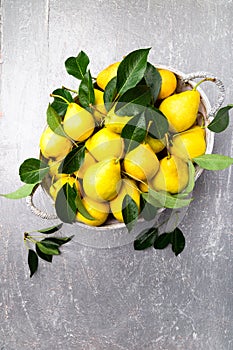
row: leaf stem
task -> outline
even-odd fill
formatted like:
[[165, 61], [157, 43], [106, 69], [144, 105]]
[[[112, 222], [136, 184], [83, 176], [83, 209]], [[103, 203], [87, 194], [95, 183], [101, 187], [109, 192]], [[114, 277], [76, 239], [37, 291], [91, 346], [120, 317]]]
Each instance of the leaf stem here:
[[50, 94], [50, 96], [56, 98], [60, 98], [61, 99], [69, 105], [70, 103], [67, 99], [62, 96], [54, 94]]
[[62, 89], [72, 92], [78, 94], [78, 91], [76, 90], [71, 89], [64, 86], [62, 86]]

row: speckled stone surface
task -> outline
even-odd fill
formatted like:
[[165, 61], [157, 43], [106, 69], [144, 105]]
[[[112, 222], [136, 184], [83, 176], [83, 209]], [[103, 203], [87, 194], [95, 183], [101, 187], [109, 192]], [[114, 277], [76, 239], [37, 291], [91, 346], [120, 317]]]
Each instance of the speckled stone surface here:
[[[175, 257], [171, 250], [135, 252], [132, 243], [111, 249], [98, 249], [80, 244], [78, 236], [62, 249], [62, 255], [54, 259], [52, 264], [41, 263], [37, 274], [30, 280], [27, 262], [27, 254], [23, 242], [23, 232], [47, 226], [47, 222], [32, 215], [24, 201], [11, 201], [0, 197], [0, 350], [54, 349], [62, 350], [233, 350], [233, 287], [232, 268], [233, 222], [232, 216], [233, 184], [232, 169], [219, 172], [205, 172], [198, 181], [194, 193], [195, 199], [189, 208], [180, 226], [186, 237], [186, 248], [179, 257]], [[66, 58], [84, 50], [90, 57], [93, 75], [110, 63], [119, 59], [128, 52], [141, 47], [152, 47], [149, 61], [176, 67], [183, 72], [208, 71], [223, 80], [226, 88], [225, 104], [233, 102], [233, 41], [232, 30], [233, 2], [229, 0], [182, 1], [176, 0], [97, 1], [53, 0], [0, 0], [0, 72], [1, 76], [0, 83], [0, 193], [11, 192], [19, 186], [18, 167], [25, 158], [37, 157], [39, 138], [45, 124], [45, 116], [50, 92], [63, 84], [75, 88], [75, 80], [66, 74], [64, 64]], [[224, 133], [216, 135], [214, 152], [233, 156], [232, 133], [232, 124]], [[217, 91], [207, 82], [204, 88], [211, 102], [215, 102]], [[66, 227], [61, 231], [66, 234]]]

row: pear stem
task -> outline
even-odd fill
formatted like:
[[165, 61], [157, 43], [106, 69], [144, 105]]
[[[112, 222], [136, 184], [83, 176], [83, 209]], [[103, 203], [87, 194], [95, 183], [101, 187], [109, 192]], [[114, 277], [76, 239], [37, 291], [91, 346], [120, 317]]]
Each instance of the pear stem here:
[[192, 90], [195, 91], [196, 91], [197, 87], [201, 84], [206, 81], [210, 81], [215, 82], [216, 79], [214, 78], [207, 78], [209, 77], [205, 78], [201, 80], [194, 86]]
[[167, 157], [168, 159], [171, 158], [170, 148], [170, 144], [168, 136], [168, 133], [167, 133], [163, 136], [165, 137], [165, 141], [168, 155]]
[[71, 89], [64, 86], [62, 86], [62, 89], [72, 92], [78, 94], [78, 91], [76, 90]]
[[151, 120], [150, 120], [147, 127], [145, 138], [148, 136], [149, 131], [151, 124], [152, 126], [153, 121]]
[[107, 116], [107, 113], [103, 113], [105, 112], [99, 110], [95, 105], [91, 104], [89, 104], [89, 107], [95, 111], [99, 112], [101, 115], [106, 116]]
[[51, 97], [57, 98], [61, 99], [69, 105], [70, 103], [67, 99], [62, 96], [54, 94], [50, 94]]

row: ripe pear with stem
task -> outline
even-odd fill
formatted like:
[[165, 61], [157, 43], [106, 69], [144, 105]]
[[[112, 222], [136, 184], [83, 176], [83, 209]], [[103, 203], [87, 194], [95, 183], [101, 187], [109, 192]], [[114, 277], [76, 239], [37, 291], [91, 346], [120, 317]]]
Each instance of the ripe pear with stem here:
[[80, 142], [85, 140], [93, 133], [95, 126], [95, 121], [91, 113], [76, 103], [74, 102], [70, 102], [63, 97], [58, 95], [51, 94], [52, 97], [56, 97], [61, 99], [65, 101], [68, 105], [65, 116], [63, 122], [63, 127], [65, 132], [72, 140]]
[[168, 120], [169, 124], [169, 130], [174, 133], [184, 131], [188, 129], [195, 123], [197, 116], [200, 103], [200, 94], [197, 88], [201, 83], [207, 80], [214, 80], [211, 78], [205, 78], [199, 82], [194, 86], [192, 90], [187, 90], [170, 96], [163, 100], [159, 107], [160, 111], [165, 115]]

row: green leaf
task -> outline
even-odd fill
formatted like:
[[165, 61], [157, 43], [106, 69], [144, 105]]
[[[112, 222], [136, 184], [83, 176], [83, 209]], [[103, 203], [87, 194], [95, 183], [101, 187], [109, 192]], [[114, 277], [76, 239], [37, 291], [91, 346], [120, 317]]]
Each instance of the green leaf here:
[[43, 229], [38, 230], [35, 232], [38, 232], [46, 234], [51, 234], [57, 232], [63, 225], [63, 223], [60, 224], [55, 226], [54, 226]]
[[163, 207], [167, 208], [174, 209], [180, 208], [189, 205], [192, 200], [192, 198], [186, 199], [181, 199], [174, 196], [173, 196], [167, 192], [162, 191], [158, 192], [149, 188], [149, 192], [147, 193], [143, 193], [142, 196], [151, 204], [158, 208], [159, 207]]
[[120, 97], [117, 104], [115, 109], [115, 113], [119, 116], [129, 116], [136, 115], [143, 112], [148, 104], [150, 103], [151, 99], [151, 93], [147, 86], [140, 85], [130, 89]]
[[24, 198], [28, 196], [32, 193], [33, 189], [36, 185], [36, 184], [32, 183], [34, 184], [26, 184], [19, 188], [15, 191], [7, 194], [0, 194], [0, 196], [10, 199], [19, 199]]
[[116, 77], [115, 77], [110, 80], [105, 88], [104, 93], [104, 101], [106, 110], [108, 111], [110, 110], [112, 106], [112, 102], [113, 102], [117, 92], [116, 91]]
[[62, 238], [54, 237], [46, 238], [40, 242], [52, 242], [58, 245], [59, 246], [63, 245], [69, 242], [74, 236], [73, 234], [72, 236], [68, 237], [60, 237]]
[[85, 108], [88, 108], [90, 105], [91, 104], [93, 105], [95, 103], [95, 99], [93, 83], [91, 75], [89, 69], [85, 74], [80, 84], [79, 89], [79, 101], [81, 105]]
[[82, 215], [89, 220], [95, 220], [95, 218], [91, 216], [84, 206], [80, 197], [78, 193], [77, 194], [76, 201], [76, 205], [77, 209], [80, 213]]
[[160, 91], [161, 87], [162, 80], [160, 75], [158, 71], [153, 65], [148, 62], [147, 63], [147, 66], [144, 76], [147, 86], [150, 88], [153, 98], [154, 103], [156, 101]]
[[53, 255], [49, 255], [42, 252], [39, 248], [37, 244], [36, 245], [36, 251], [38, 256], [42, 259], [48, 262], [52, 263], [52, 261]]
[[228, 127], [229, 123], [229, 110], [233, 108], [233, 104], [220, 108], [216, 115], [214, 119], [212, 121], [208, 126], [208, 129], [216, 133], [219, 133], [223, 131]]
[[176, 256], [180, 254], [183, 250], [185, 246], [185, 238], [182, 232], [179, 228], [175, 228], [175, 230], [171, 232], [170, 231], [171, 239], [170, 241], [172, 245], [172, 250], [175, 254]]
[[132, 52], [127, 55], [121, 62], [118, 68], [117, 73], [117, 81], [116, 86], [117, 92], [119, 96], [123, 95], [126, 91], [136, 86], [140, 81], [142, 79], [147, 66], [147, 58], [150, 48], [146, 49], [140, 49]]
[[76, 214], [76, 199], [77, 193], [76, 189], [71, 187], [67, 182], [60, 190], [57, 195], [55, 203], [55, 207], [57, 215], [62, 222], [71, 223], [75, 222]]
[[132, 230], [137, 221], [138, 215], [138, 209], [137, 205], [133, 199], [127, 194], [126, 195], [123, 200], [122, 207], [122, 214], [124, 222], [129, 232]]
[[149, 135], [153, 137], [161, 140], [168, 131], [169, 125], [167, 119], [163, 114], [161, 111], [156, 108], [152, 107], [148, 107], [145, 112], [146, 114], [146, 119], [148, 123], [151, 122], [152, 122], [149, 129]]
[[142, 142], [145, 138], [146, 134], [146, 123], [144, 113], [143, 113], [134, 117], [127, 122], [123, 128], [121, 133], [121, 137], [125, 139], [125, 148], [126, 152], [128, 152], [134, 148], [138, 146], [138, 144]]
[[149, 230], [147, 229], [142, 231], [136, 238], [134, 242], [134, 249], [137, 250], [143, 250], [153, 246], [155, 240], [158, 234], [158, 229], [156, 228], [150, 228]]
[[194, 188], [195, 184], [195, 168], [191, 160], [188, 161], [189, 178], [188, 184], [186, 188], [185, 189], [185, 193], [188, 194], [192, 192]]
[[37, 270], [38, 268], [38, 257], [34, 250], [30, 249], [29, 248], [28, 255], [28, 263], [30, 271], [30, 277], [32, 277]]
[[58, 250], [59, 245], [57, 243], [50, 241], [47, 240], [47, 241], [42, 240], [42, 241], [36, 243], [37, 246], [39, 250], [43, 253], [47, 255], [59, 255], [60, 253], [59, 248]]
[[61, 126], [62, 119], [51, 105], [49, 104], [47, 111], [47, 123], [51, 130], [58, 135], [66, 137], [67, 136], [64, 131], [62, 125]]
[[83, 79], [86, 72], [87, 67], [89, 63], [89, 59], [87, 55], [82, 51], [77, 55], [79, 56], [75, 57], [72, 57], [68, 58], [65, 62], [65, 66], [68, 73], [69, 74], [80, 80], [82, 80]]
[[193, 158], [193, 161], [198, 164], [201, 168], [209, 170], [222, 170], [228, 167], [233, 164], [233, 158], [226, 156], [218, 154], [204, 154], [204, 155]]
[[29, 158], [24, 161], [20, 166], [19, 171], [20, 178], [22, 182], [24, 182], [28, 184], [36, 184], [42, 180], [49, 171], [49, 166], [43, 162], [38, 159], [33, 158]]
[[166, 248], [169, 244], [171, 239], [171, 234], [169, 233], [164, 233], [160, 235], [155, 239], [154, 244], [154, 248], [157, 249], [162, 249]]
[[78, 170], [83, 163], [85, 155], [85, 146], [80, 146], [76, 148], [75, 148], [68, 153], [64, 160], [60, 165], [58, 171], [60, 173], [67, 174], [71, 174]]
[[151, 204], [147, 202], [143, 196], [141, 194], [140, 199], [140, 203], [141, 211], [140, 215], [147, 221], [153, 220], [157, 214], [158, 208]]
[[[57, 97], [55, 97], [53, 103], [52, 101], [51, 107], [56, 111], [58, 115], [63, 117], [65, 115], [68, 105], [65, 101]], [[70, 92], [64, 89], [57, 89], [53, 91], [52, 94], [57, 95], [64, 97], [67, 101], [72, 102], [74, 102], [74, 100]]]

